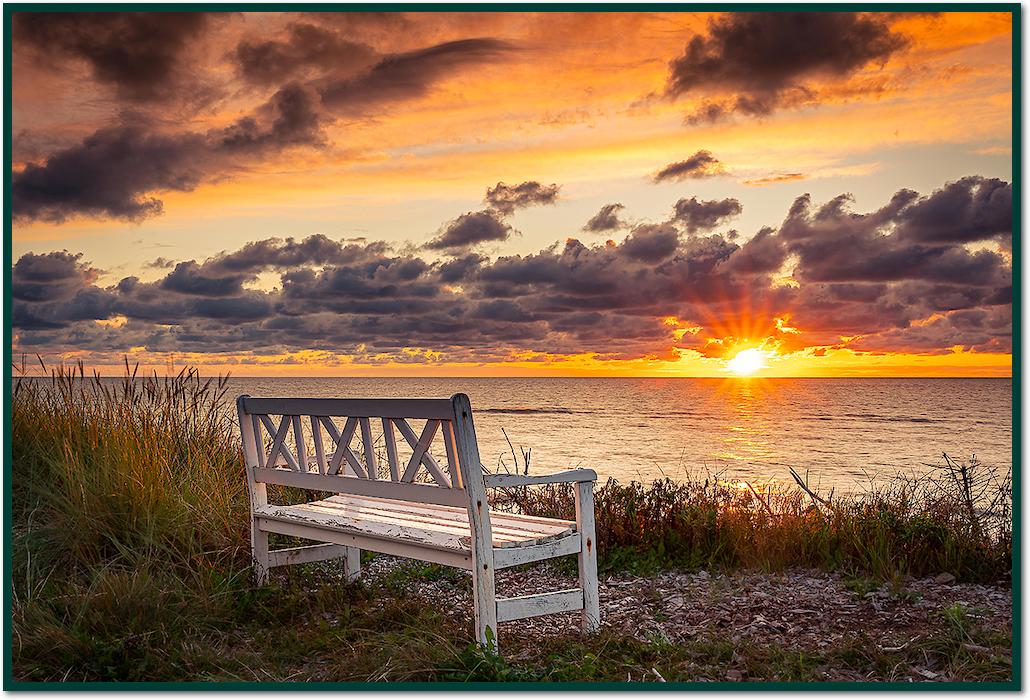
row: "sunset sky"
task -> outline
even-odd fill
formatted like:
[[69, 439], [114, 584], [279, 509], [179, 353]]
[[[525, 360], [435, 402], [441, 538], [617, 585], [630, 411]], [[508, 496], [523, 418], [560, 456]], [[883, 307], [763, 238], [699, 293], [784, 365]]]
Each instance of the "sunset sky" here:
[[209, 375], [563, 375], [1010, 376], [1012, 321], [1012, 26], [1010, 14], [970, 13], [509, 13], [383, 14], [15, 14], [13, 28], [13, 277], [15, 353], [117, 372], [124, 356], [149, 368], [197, 364]]

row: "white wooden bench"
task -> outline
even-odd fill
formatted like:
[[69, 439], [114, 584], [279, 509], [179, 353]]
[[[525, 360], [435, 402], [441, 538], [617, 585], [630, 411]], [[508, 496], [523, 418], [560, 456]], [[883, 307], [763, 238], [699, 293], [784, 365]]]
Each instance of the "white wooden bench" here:
[[[464, 568], [472, 571], [477, 640], [496, 649], [497, 623], [570, 610], [581, 610], [581, 628], [588, 633], [597, 629], [600, 622], [592, 488], [597, 476], [592, 470], [579, 469], [546, 476], [483, 474], [469, 398], [461, 393], [447, 399], [335, 399], [238, 397], [237, 406], [251, 500], [253, 557], [259, 585], [267, 581], [269, 567], [342, 558], [346, 577], [358, 577], [362, 549]], [[487, 488], [557, 483], [575, 482], [576, 521], [570, 521], [499, 512], [488, 509]], [[495, 597], [495, 570], [571, 554], [578, 554], [579, 588], [510, 598]], [[268, 503], [266, 483], [334, 493], [331, 497], [298, 505], [277, 505]], [[268, 533], [300, 537], [320, 544], [270, 551]], [[444, 442], [439, 461], [430, 451], [435, 440]], [[426, 421], [419, 434], [407, 421], [416, 419]], [[372, 427], [382, 431], [378, 451]], [[350, 447], [355, 437], [360, 436], [360, 447]]]

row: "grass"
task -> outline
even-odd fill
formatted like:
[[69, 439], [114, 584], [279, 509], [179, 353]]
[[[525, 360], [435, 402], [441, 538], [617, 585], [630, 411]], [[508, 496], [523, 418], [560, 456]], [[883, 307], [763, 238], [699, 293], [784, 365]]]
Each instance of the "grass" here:
[[[16, 381], [12, 413], [13, 677], [20, 680], [658, 680], [726, 679], [823, 680], [827, 675], [889, 678], [901, 664], [933, 661], [943, 673], [984, 680], [1004, 679], [1012, 672], [995, 650], [1011, 646], [1006, 632], [985, 630], [965, 608], [946, 609], [935, 631], [916, 648], [883, 653], [859, 638], [816, 653], [702, 637], [682, 645], [658, 638], [641, 641], [609, 630], [588, 639], [573, 635], [504, 640], [504, 659], [475, 647], [468, 612], [399, 592], [405, 576], [425, 581], [455, 580], [447, 567], [415, 564], [374, 584], [345, 584], [331, 563], [291, 567], [268, 588], [254, 588], [250, 570], [248, 502], [242, 462], [223, 380], [204, 380], [188, 369], [172, 377], [136, 378], [128, 366], [125, 381], [116, 386], [87, 376], [60, 368], [47, 378]], [[987, 581], [1007, 575], [1011, 554], [1009, 531], [976, 519], [981, 512], [946, 490], [891, 490], [865, 500], [829, 499], [813, 509], [799, 492], [765, 495], [716, 482], [657, 482], [652, 488], [610, 482], [597, 491], [600, 550], [604, 569], [712, 568], [817, 566], [846, 572], [857, 581], [948, 570], [962, 580]], [[572, 494], [560, 488], [502, 493], [498, 505], [568, 517]], [[282, 489], [273, 496], [293, 500], [306, 494]]]
[[[609, 480], [594, 493], [602, 569], [628, 569], [644, 573], [671, 566], [689, 568], [751, 568], [769, 571], [811, 566], [882, 579], [950, 573], [962, 581], [991, 582], [1009, 578], [1011, 565], [1010, 487], [993, 472], [973, 461], [961, 465], [966, 478], [955, 479], [947, 465], [917, 480], [897, 479], [871, 492], [825, 499], [805, 487], [764, 494], [748, 485], [728, 483], [708, 477], [685, 477], [682, 481], [660, 480], [649, 486]], [[574, 514], [572, 487], [560, 484], [537, 488], [508, 489], [503, 504], [531, 514], [572, 519]], [[973, 503], [967, 497], [971, 483], [993, 482], [992, 500]]]

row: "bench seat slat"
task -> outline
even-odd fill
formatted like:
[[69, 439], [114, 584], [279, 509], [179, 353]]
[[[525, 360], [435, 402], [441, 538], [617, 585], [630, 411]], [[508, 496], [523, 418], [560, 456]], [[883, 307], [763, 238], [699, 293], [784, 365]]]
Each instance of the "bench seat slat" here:
[[[467, 534], [469, 530], [466, 509], [438, 510], [407, 508], [402, 511], [395, 508], [390, 504], [377, 504], [371, 500], [358, 500], [345, 497], [332, 497], [319, 502], [320, 506], [339, 508], [349, 514], [389, 521], [403, 520], [416, 524]], [[530, 529], [506, 521], [493, 526], [494, 538], [521, 542], [530, 539], [537, 539], [558, 536], [568, 533], [570, 528], [561, 525], [545, 528], [535, 523]]]
[[[491, 523], [498, 516], [515, 520], [521, 523], [540, 523], [546, 525], [561, 524], [567, 527], [575, 527], [575, 521], [562, 519], [509, 513], [491, 510]], [[389, 502], [400, 508], [437, 509], [452, 510], [452, 506], [426, 502], [415, 502], [385, 497], [374, 497], [375, 502]], [[340, 494], [348, 498], [359, 499], [368, 498], [364, 494]]]
[[[255, 510], [257, 517], [296, 522], [315, 527], [356, 532], [379, 537], [395, 537], [432, 547], [453, 550], [469, 550], [471, 533], [466, 508], [437, 505], [426, 507], [414, 503], [364, 496], [341, 495], [305, 504], [290, 506], [264, 505]], [[498, 548], [530, 546], [567, 536], [575, 532], [575, 523], [558, 520], [539, 522], [545, 519], [522, 520], [522, 516], [491, 511], [491, 521], [493, 525], [493, 547]]]
[[[340, 516], [349, 520], [364, 521], [386, 524], [397, 524], [402, 526], [443, 532], [459, 538], [469, 536], [468, 527], [451, 520], [426, 518], [412, 513], [379, 512], [365, 508], [353, 508], [326, 500], [306, 504], [305, 509], [321, 515], [332, 516]], [[533, 535], [506, 533], [496, 533], [495, 540], [509, 546], [513, 543], [518, 543], [528, 540], [535, 540]]]

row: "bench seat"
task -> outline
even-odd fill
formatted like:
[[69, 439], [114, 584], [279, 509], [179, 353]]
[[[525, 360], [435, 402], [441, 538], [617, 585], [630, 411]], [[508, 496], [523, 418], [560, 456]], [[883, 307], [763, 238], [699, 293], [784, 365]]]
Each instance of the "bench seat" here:
[[[436, 549], [467, 552], [472, 548], [472, 537], [467, 508], [347, 494], [339, 494], [323, 500], [289, 506], [268, 504], [256, 508], [254, 515], [261, 519], [292, 523], [329, 530], [344, 531], [368, 537], [410, 541], [419, 545]], [[575, 534], [576, 522], [508, 513], [490, 510], [493, 547], [497, 549], [538, 545]]]

